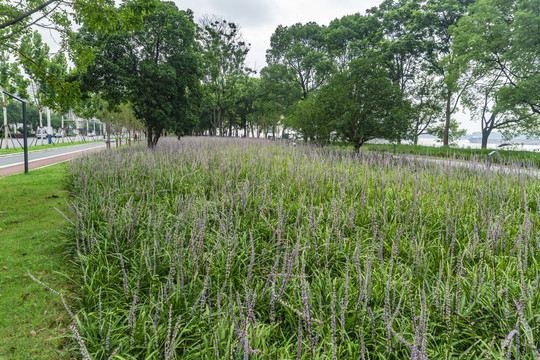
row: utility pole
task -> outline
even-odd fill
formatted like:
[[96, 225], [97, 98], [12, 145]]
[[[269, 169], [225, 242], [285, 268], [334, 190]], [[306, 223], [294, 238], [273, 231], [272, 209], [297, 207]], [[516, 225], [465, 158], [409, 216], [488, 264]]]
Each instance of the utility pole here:
[[27, 132], [27, 101], [3, 91], [3, 95], [7, 95], [16, 100], [21, 102], [22, 104], [23, 126], [23, 132], [24, 142], [23, 140], [24, 148], [24, 161], [25, 173], [28, 173], [29, 170], [28, 165], [28, 153]]
[[8, 135], [9, 129], [7, 121], [7, 99], [5, 94], [3, 93], [2, 92], [3, 100], [3, 106], [4, 126], [4, 138], [5, 136], [6, 149], [9, 149], [8, 139]]

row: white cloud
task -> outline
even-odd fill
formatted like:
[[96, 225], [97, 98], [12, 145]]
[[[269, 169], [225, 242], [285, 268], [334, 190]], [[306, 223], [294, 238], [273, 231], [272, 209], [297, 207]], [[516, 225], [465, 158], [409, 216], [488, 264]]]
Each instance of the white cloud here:
[[248, 56], [248, 65], [258, 70], [266, 65], [265, 54], [270, 45], [270, 37], [278, 25], [288, 26], [299, 22], [304, 23], [313, 21], [321, 25], [327, 25], [334, 19], [359, 12], [364, 13], [366, 9], [377, 6], [382, 0], [368, 0], [361, 2], [354, 0], [277, 0], [273, 1], [265, 0], [254, 1], [244, 0], [231, 0], [227, 1], [211, 0], [175, 0], [180, 9], [192, 9], [196, 19], [207, 14], [220, 16], [239, 25], [246, 41], [251, 44], [251, 50]]

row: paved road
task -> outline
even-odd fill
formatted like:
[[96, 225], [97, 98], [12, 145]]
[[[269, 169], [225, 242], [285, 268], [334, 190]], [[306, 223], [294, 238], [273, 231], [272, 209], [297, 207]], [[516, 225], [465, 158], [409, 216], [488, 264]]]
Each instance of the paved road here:
[[[67, 137], [66, 136], [62, 142], [62, 138], [52, 138], [52, 142], [55, 144], [65, 142], [63, 143], [75, 142], [90, 141], [99, 140], [103, 138], [101, 136], [91, 137], [84, 137], [77, 135], [78, 136]], [[34, 146], [45, 145], [49, 144], [47, 139], [37, 139], [33, 137], [28, 137], [28, 144], [29, 148]], [[21, 148], [23, 145], [23, 138], [11, 138], [7, 140], [10, 149], [15, 148]], [[6, 141], [3, 137], [0, 140], [1, 145], [1, 149], [6, 149]]]
[[[102, 150], [106, 148], [106, 144], [103, 142], [92, 143], [62, 147], [41, 151], [29, 152], [29, 170], [58, 163], [72, 159], [78, 156], [84, 155], [93, 152]], [[0, 176], [5, 176], [10, 175], [24, 171], [24, 157], [23, 153], [18, 153], [0, 157]]]
[[439, 164], [442, 166], [465, 167], [477, 171], [483, 171], [488, 170], [492, 172], [496, 172], [506, 174], [521, 174], [533, 177], [540, 178], [540, 171], [534, 168], [528, 168], [517, 166], [492, 165], [488, 168], [487, 159], [485, 164], [472, 162], [467, 160], [462, 160], [450, 159], [431, 157], [411, 155], [395, 155], [392, 157], [397, 158], [407, 159], [420, 162]]

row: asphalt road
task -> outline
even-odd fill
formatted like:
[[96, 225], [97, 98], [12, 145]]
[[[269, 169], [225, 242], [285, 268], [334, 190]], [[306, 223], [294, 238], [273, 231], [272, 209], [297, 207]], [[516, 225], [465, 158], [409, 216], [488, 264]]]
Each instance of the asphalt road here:
[[[78, 156], [84, 155], [93, 152], [102, 150], [106, 148], [106, 144], [103, 142], [94, 142], [96, 143], [91, 143], [62, 147], [50, 149], [41, 151], [29, 152], [29, 170], [50, 165], [51, 165], [72, 159]], [[18, 153], [2, 156], [0, 158], [0, 176], [5, 176], [24, 171], [24, 153]]]
[[[90, 141], [99, 140], [103, 138], [101, 136], [91, 137], [84, 137], [77, 135], [78, 136], [65, 137], [62, 142], [62, 138], [52, 138], [52, 142], [55, 144], [64, 142], [65, 143], [73, 142]], [[48, 139], [37, 139], [33, 137], [28, 137], [28, 147], [30, 148], [34, 146], [44, 145], [48, 145]], [[9, 138], [7, 141], [9, 148], [21, 148], [23, 145], [23, 138]], [[6, 138], [2, 138], [0, 141], [1, 145], [1, 149], [6, 149]]]

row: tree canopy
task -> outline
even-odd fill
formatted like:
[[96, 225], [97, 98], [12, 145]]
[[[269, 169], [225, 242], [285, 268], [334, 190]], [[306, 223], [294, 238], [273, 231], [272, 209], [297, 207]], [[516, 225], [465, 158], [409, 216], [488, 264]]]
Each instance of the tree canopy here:
[[377, 138], [382, 138], [397, 141], [405, 136], [410, 115], [408, 104], [404, 101], [402, 93], [398, 85], [392, 82], [391, 76], [384, 66], [381, 59], [359, 59], [351, 62], [347, 70], [332, 77], [327, 86], [323, 87], [317, 95], [321, 109], [332, 126], [342, 138], [352, 143], [357, 150], [364, 142]]
[[[116, 114], [120, 107], [130, 106], [133, 115], [143, 123], [149, 136], [149, 146], [153, 147], [163, 132], [174, 132], [179, 136], [190, 134], [258, 136], [276, 131], [297, 131], [308, 141], [327, 142], [339, 136], [361, 146], [365, 138], [380, 137], [393, 141], [410, 140], [416, 143], [422, 134], [437, 135], [445, 146], [464, 133], [455, 115], [464, 108], [476, 119], [483, 134], [482, 146], [486, 146], [489, 135], [496, 129], [511, 134], [537, 135], [540, 112], [539, 16], [537, 0], [385, 0], [364, 14], [349, 14], [323, 25], [312, 22], [278, 25], [272, 35], [266, 55], [267, 65], [257, 75], [245, 62], [251, 46], [245, 41], [239, 24], [215, 15], [204, 16], [195, 23], [190, 10], [180, 11], [174, 3], [156, 0], [90, 1], [24, 0], [0, 5], [0, 51], [8, 52], [0, 64], [1, 86], [24, 94], [25, 80], [34, 83], [36, 105], [63, 112], [83, 107], [79, 100], [96, 95], [103, 99], [110, 112]], [[363, 126], [384, 129], [379, 132], [365, 130], [367, 134], [355, 134], [343, 127], [346, 116], [359, 118], [359, 102], [362, 109], [384, 107], [393, 114], [365, 117]], [[61, 34], [61, 51], [52, 55], [35, 29], [48, 24]], [[352, 87], [358, 92], [367, 83], [374, 85], [373, 92], [390, 99], [367, 96], [360, 98], [351, 95]], [[24, 68], [26, 79], [19, 74]]]
[[200, 83], [201, 73], [198, 56], [196, 52], [195, 26], [191, 12], [178, 10], [174, 3], [159, 3], [153, 13], [144, 17], [144, 22], [141, 30], [124, 31], [114, 34], [97, 35], [87, 29], [81, 30], [80, 39], [90, 46], [94, 46], [95, 62], [89, 66], [81, 81], [86, 91], [100, 92], [111, 108], [119, 106], [126, 101], [132, 105], [135, 114], [145, 125], [149, 147], [154, 147], [165, 130], [173, 131], [179, 136], [189, 133], [195, 126], [195, 116], [194, 111], [200, 98]]

